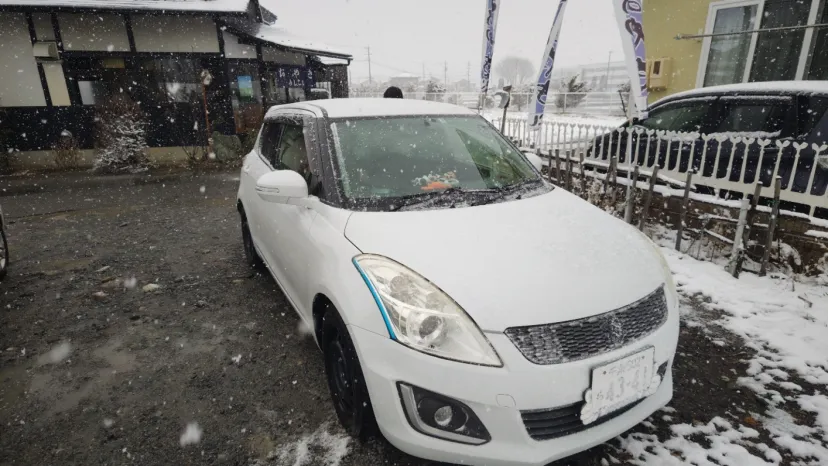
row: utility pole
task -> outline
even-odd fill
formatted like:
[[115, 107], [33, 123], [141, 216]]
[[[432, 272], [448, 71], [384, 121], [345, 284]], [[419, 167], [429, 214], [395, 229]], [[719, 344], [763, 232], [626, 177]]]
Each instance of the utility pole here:
[[611, 61], [612, 51], [609, 52], [609, 53], [605, 80], [606, 78], [605, 85], [605, 90], [609, 90], [609, 83], [610, 65]]
[[368, 67], [369, 75], [369, 84], [373, 83], [372, 79], [371, 64], [371, 57], [370, 46], [368, 46], [367, 48], [366, 46], [367, 52]]

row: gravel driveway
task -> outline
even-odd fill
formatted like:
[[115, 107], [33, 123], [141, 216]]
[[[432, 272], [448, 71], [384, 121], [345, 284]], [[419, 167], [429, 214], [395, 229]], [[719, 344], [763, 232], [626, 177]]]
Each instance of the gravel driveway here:
[[[57, 189], [45, 193], [0, 197], [8, 217], [11, 266], [8, 277], [0, 286], [0, 417], [4, 425], [0, 437], [0, 464], [141, 464], [418, 465], [427, 463], [406, 456], [380, 439], [363, 445], [344, 436], [338, 427], [328, 395], [321, 355], [271, 278], [252, 274], [243, 261], [235, 194], [238, 182], [235, 174], [209, 174], [162, 183]], [[730, 382], [735, 372], [744, 372], [745, 351], [740, 344], [714, 345], [701, 329], [684, 327], [676, 365], [677, 390], [671, 422], [706, 422], [739, 402], [746, 410], [762, 408]], [[563, 464], [596, 465], [630, 458], [615, 442], [589, 451]], [[659, 412], [646, 432], [659, 433], [669, 424]]]

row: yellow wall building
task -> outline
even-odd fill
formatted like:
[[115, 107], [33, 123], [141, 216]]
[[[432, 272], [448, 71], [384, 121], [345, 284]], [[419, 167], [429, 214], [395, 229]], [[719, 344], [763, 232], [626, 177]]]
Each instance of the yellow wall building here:
[[[711, 85], [758, 81], [799, 80], [828, 80], [828, 27], [819, 26], [828, 22], [828, 8], [825, 0], [645, 0], [643, 14], [648, 60], [666, 59], [661, 62], [665, 72], [662, 84], [651, 89], [650, 102], [680, 91]], [[677, 40], [678, 35], [708, 35], [704, 37]], [[728, 35], [708, 36], [715, 33]]]

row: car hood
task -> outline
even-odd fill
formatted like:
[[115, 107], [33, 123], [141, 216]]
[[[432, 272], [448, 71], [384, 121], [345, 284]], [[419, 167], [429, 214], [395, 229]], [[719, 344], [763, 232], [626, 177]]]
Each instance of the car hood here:
[[357, 212], [350, 216], [344, 234], [362, 252], [386, 256], [421, 274], [453, 298], [483, 330], [499, 332], [511, 327], [566, 321], [595, 315], [627, 305], [645, 296], [663, 283], [665, 273], [655, 249], [637, 230], [562, 189], [555, 189], [547, 194], [525, 199], [473, 207], [399, 212]]

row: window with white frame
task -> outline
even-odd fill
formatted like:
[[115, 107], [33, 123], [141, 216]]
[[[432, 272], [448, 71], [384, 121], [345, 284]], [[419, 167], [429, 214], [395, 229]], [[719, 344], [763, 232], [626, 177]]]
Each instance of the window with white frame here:
[[[758, 81], [813, 79], [825, 79], [828, 74], [828, 60], [824, 51], [828, 41], [828, 29], [819, 26], [827, 16], [825, 6], [826, 0], [741, 0], [715, 2], [710, 4], [703, 48], [696, 85], [703, 86]], [[814, 24], [818, 27], [806, 27]]]

